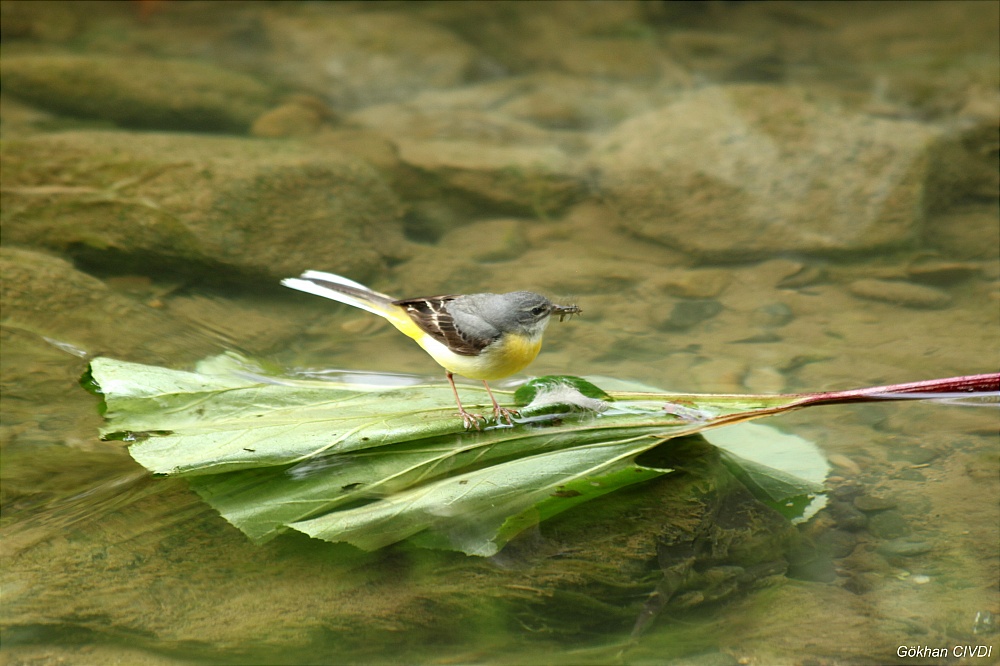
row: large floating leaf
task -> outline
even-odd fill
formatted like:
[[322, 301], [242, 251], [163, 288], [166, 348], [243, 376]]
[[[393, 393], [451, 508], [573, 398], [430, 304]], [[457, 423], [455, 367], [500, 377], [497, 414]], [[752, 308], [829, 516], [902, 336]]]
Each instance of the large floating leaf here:
[[708, 441], [722, 450], [722, 459], [730, 469], [760, 500], [774, 508], [794, 522], [807, 520], [826, 504], [826, 497], [819, 494], [830, 468], [825, 458], [815, 444], [798, 436], [781, 432], [762, 424], [746, 423], [730, 428], [714, 429], [704, 434]]
[[[422, 383], [411, 377], [344, 373], [332, 382], [270, 377], [233, 354], [202, 361], [193, 373], [100, 358], [91, 363], [90, 378], [104, 399], [107, 422], [101, 434], [133, 441], [130, 450], [134, 458], [153, 473], [186, 476], [199, 494], [253, 540], [263, 542], [290, 528], [320, 538], [373, 549], [408, 538], [424, 545], [453, 548], [475, 555], [491, 555], [524, 528], [585, 501], [670, 471], [638, 465], [636, 456], [667, 440], [812, 404], [870, 399], [877, 391], [785, 396], [673, 395], [642, 390], [606, 392], [581, 377], [546, 377], [527, 383], [514, 396], [522, 416], [515, 426], [467, 433], [457, 415], [449, 386]], [[821, 491], [826, 467], [821, 455], [807, 442], [779, 438], [768, 428], [769, 436], [713, 442], [729, 452], [727, 460], [761, 498], [794, 517]], [[487, 412], [485, 390], [462, 386], [464, 400], [470, 408]], [[501, 400], [510, 400], [510, 392], [496, 391]]]
[[[427, 530], [433, 535], [425, 539], [424, 544], [455, 547], [469, 554], [489, 556], [495, 554], [509, 538], [531, 524], [581, 502], [625, 486], [652, 478], [670, 470], [642, 468], [631, 461], [639, 447], [648, 448], [648, 438], [641, 444], [631, 441], [592, 444], [535, 455], [445, 478], [398, 493], [379, 502], [343, 511], [335, 511], [313, 519], [289, 525], [312, 536], [332, 541], [345, 541], [362, 548], [372, 550]], [[535, 520], [526, 520], [520, 515], [530, 507], [539, 512]]]
[[[455, 431], [454, 421], [443, 407], [452, 398], [449, 387], [420, 385], [398, 389], [376, 385], [274, 380], [242, 369], [235, 357], [226, 355], [201, 362], [194, 373], [99, 358], [92, 361], [90, 372], [105, 397], [107, 423], [101, 434], [109, 438], [126, 432], [158, 434], [132, 446], [131, 455], [151, 472], [162, 474], [213, 474], [230, 470], [289, 464], [324, 454], [338, 453], [424, 438]], [[385, 411], [386, 402], [400, 400], [397, 411]]]

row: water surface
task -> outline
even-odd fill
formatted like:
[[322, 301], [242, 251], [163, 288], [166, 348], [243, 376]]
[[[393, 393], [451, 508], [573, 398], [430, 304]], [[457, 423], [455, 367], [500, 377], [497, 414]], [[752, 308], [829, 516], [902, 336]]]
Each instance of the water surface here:
[[[796, 530], [812, 554], [724, 599], [667, 607], [633, 640], [632, 629], [668, 563], [656, 560], [656, 540], [678, 524], [664, 509], [674, 489], [646, 486], [540, 526], [518, 547], [490, 561], [401, 545], [371, 554], [290, 534], [256, 547], [203, 503], [183, 479], [152, 478], [129, 457], [125, 442], [100, 441], [98, 403], [76, 381], [97, 354], [175, 368], [233, 349], [285, 370], [343, 368], [444, 377], [409, 340], [375, 318], [279, 287], [278, 280], [309, 268], [339, 272], [397, 296], [531, 289], [583, 307], [583, 316], [550, 326], [544, 350], [528, 372], [608, 376], [686, 392], [789, 392], [838, 389], [994, 371], [1000, 366], [1000, 229], [997, 186], [998, 44], [995, 3], [349, 3], [3, 3], [2, 494], [2, 649], [11, 663], [503, 663], [875, 664], [896, 662], [899, 646], [988, 646], [998, 653], [1000, 492], [996, 409], [923, 403], [825, 407], [776, 418], [771, 425], [816, 441], [832, 462], [832, 507]], [[586, 554], [561, 547], [589, 528]]]

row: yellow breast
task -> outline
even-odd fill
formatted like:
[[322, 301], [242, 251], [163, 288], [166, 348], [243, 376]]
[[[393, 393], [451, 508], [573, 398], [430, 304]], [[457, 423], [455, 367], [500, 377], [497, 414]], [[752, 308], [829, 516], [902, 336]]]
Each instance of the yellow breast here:
[[441, 365], [449, 371], [467, 378], [483, 380], [496, 380], [515, 374], [529, 365], [538, 355], [542, 342], [541, 336], [533, 337], [509, 333], [487, 347], [477, 356], [458, 355], [448, 350], [440, 343], [427, 335], [417, 339], [418, 343]]
[[508, 333], [484, 350], [480, 357], [485, 359], [486, 363], [479, 376], [471, 377], [475, 379], [491, 380], [503, 378], [521, 371], [531, 363], [537, 356], [541, 348], [542, 340], [541, 336], [530, 338], [523, 335]]

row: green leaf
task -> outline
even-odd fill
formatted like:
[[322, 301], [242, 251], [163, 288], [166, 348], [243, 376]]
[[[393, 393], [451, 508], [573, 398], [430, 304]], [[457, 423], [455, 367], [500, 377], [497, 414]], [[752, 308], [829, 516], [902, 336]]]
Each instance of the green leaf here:
[[[233, 353], [202, 361], [192, 373], [104, 359], [94, 359], [89, 374], [106, 407], [104, 437], [128, 439], [132, 456], [153, 473], [187, 476], [196, 492], [253, 540], [262, 543], [291, 528], [318, 538], [374, 549], [408, 538], [422, 545], [457, 549], [475, 555], [492, 555], [525, 527], [607, 493], [670, 472], [637, 464], [636, 456], [667, 440], [795, 408], [802, 396], [699, 396], [666, 394], [630, 384], [629, 391], [605, 392], [589, 380], [575, 377], [542, 377], [523, 385], [516, 393], [494, 391], [503, 403], [515, 398], [521, 415], [514, 425], [465, 432], [448, 384], [425, 384], [408, 377], [356, 373], [325, 381], [273, 377]], [[730, 457], [751, 486], [777, 504], [817, 491], [817, 486], [779, 466], [771, 467], [742, 453]], [[484, 389], [462, 385], [460, 391], [469, 409], [487, 411], [489, 403]]]
[[722, 460], [759, 500], [773, 507], [793, 522], [800, 522], [809, 518], [825, 505], [824, 484], [830, 469], [828, 462], [815, 444], [798, 436], [781, 432], [769, 426], [753, 423], [746, 423], [729, 428], [712, 430], [703, 434], [708, 441], [722, 450]]
[[553, 432], [533, 430], [497, 429], [492, 431], [426, 439], [416, 442], [345, 454], [318, 456], [294, 465], [189, 477], [193, 488], [225, 517], [256, 541], [267, 541], [286, 529], [286, 525], [346, 505], [392, 497], [394, 493], [456, 473], [481, 469], [520, 456], [528, 456], [608, 439], [604, 430]]
[[333, 541], [344, 541], [367, 550], [373, 550], [429, 529], [434, 535], [422, 544], [454, 548], [473, 555], [489, 556], [495, 554], [510, 538], [535, 521], [525, 520], [523, 512], [534, 506], [539, 519], [549, 517], [581, 502], [633, 483], [650, 479], [670, 470], [641, 469], [631, 461], [639, 447], [648, 448], [648, 440], [638, 445], [633, 439], [621, 442], [601, 443], [526, 457], [467, 473], [453, 476], [391, 496], [379, 502], [344, 511], [333, 512], [312, 520], [294, 523], [290, 526], [317, 538]]
[[[360, 382], [349, 385], [316, 381], [275, 381], [219, 359], [199, 365], [197, 372], [186, 372], [98, 358], [91, 363], [91, 374], [101, 387], [107, 411], [102, 435], [109, 438], [119, 433], [154, 432], [170, 434], [140, 442], [131, 448], [132, 456], [150, 471], [160, 474], [212, 474], [225, 471], [295, 463], [321, 455], [370, 448], [461, 431], [461, 424], [454, 419], [451, 392], [447, 386], [414, 385], [399, 389]], [[401, 398], [406, 409], [387, 413], [382, 407]]]
[[613, 399], [610, 395], [587, 380], [571, 376], [545, 376], [533, 379], [518, 388], [514, 395], [516, 404], [525, 406], [520, 410], [522, 415], [536, 415], [576, 411], [584, 411], [603, 412], [608, 406], [604, 403]]

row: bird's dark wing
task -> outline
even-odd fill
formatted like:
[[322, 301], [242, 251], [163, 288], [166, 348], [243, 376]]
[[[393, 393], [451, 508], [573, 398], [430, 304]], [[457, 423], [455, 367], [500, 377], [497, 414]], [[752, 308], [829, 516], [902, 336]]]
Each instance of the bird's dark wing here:
[[476, 339], [462, 334], [456, 327], [453, 317], [445, 308], [446, 304], [456, 299], [455, 295], [440, 296], [406, 299], [394, 301], [394, 304], [403, 307], [414, 322], [424, 331], [459, 355], [476, 356], [496, 338]]

